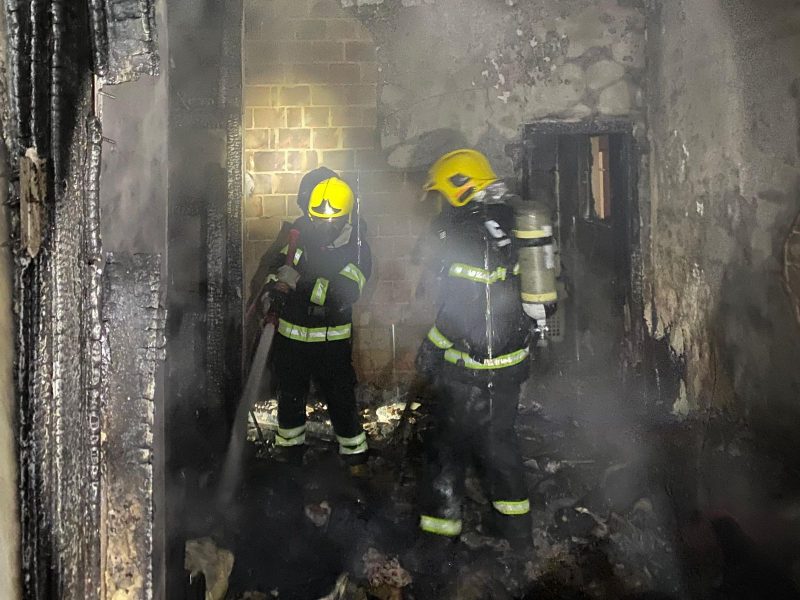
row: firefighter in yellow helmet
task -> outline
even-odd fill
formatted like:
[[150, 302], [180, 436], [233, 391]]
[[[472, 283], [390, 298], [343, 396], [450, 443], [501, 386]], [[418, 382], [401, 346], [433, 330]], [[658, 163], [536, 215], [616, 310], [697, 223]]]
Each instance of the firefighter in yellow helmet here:
[[490, 185], [497, 182], [498, 178], [486, 157], [478, 151], [467, 149], [461, 149], [446, 154], [437, 160], [429, 171], [427, 180], [424, 186], [425, 191], [435, 191], [440, 193], [452, 207], [459, 208], [465, 206]]
[[475, 150], [463, 149], [444, 155], [431, 167], [425, 190], [440, 194], [446, 203], [444, 215], [436, 220], [438, 245], [435, 258], [440, 285], [436, 319], [419, 349], [416, 362], [418, 371], [430, 381], [434, 398], [431, 408], [435, 425], [428, 431], [426, 466], [420, 497], [420, 546], [434, 550], [432, 554], [419, 550], [414, 561], [418, 569], [442, 563], [442, 553], [462, 531], [461, 507], [466, 466], [475, 461], [492, 505], [492, 519], [496, 531], [517, 547], [530, 548], [531, 530], [529, 498], [514, 428], [521, 385], [528, 375], [530, 334], [533, 323], [524, 313], [521, 301], [516, 248], [512, 233], [515, 213], [509, 203], [513, 197], [498, 178], [486, 157]]
[[371, 271], [370, 247], [359, 236], [365, 233], [354, 212], [355, 198], [350, 186], [328, 169], [321, 168], [307, 174], [301, 183], [298, 204], [305, 213], [291, 225], [300, 232], [297, 248], [290, 265], [286, 264], [288, 246], [284, 246], [272, 260], [266, 279], [272, 283], [272, 294], [284, 293], [272, 354], [272, 364], [277, 382], [278, 414], [279, 427], [276, 437], [277, 451], [295, 462], [301, 459], [305, 441], [307, 396], [312, 378], [326, 402], [343, 459], [350, 465], [361, 463], [366, 459], [367, 440], [358, 415], [354, 390], [356, 378], [352, 363], [352, 306], [359, 298]]

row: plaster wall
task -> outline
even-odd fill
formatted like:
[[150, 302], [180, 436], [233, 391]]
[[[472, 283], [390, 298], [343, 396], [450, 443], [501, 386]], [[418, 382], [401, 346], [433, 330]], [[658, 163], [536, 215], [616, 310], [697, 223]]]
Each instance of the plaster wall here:
[[626, 0], [570, 1], [535, 0], [531, 1], [438, 0], [425, 2], [379, 2], [356, 9], [375, 34], [381, 66], [379, 118], [382, 147], [388, 152], [390, 165], [402, 168], [426, 168], [440, 152], [460, 143], [475, 146], [486, 152], [502, 175], [512, 175], [512, 163], [505, 151], [506, 143], [518, 140], [522, 125], [544, 120], [576, 121], [599, 117], [622, 117], [641, 123], [643, 100], [640, 86], [644, 65], [644, 14], [639, 2]]
[[[167, 146], [167, 121], [168, 113], [166, 85], [166, 75], [162, 73], [158, 78], [144, 77], [135, 81], [113, 86], [104, 86], [105, 97], [101, 95], [103, 133], [107, 140], [104, 145], [101, 181], [102, 236], [105, 248], [111, 251], [137, 253], [164, 253], [166, 248]], [[162, 44], [162, 52], [167, 52]]]
[[772, 436], [773, 441], [789, 443], [800, 422], [800, 373], [796, 362], [800, 352], [800, 332], [782, 280], [784, 245], [800, 206], [800, 153], [798, 79], [800, 68], [800, 9], [795, 2], [775, 0], [759, 1], [681, 0], [648, 4], [648, 119], [650, 143], [650, 256], [646, 290], [651, 329], [659, 336], [668, 336], [674, 352], [687, 360], [686, 386], [674, 408], [679, 413], [711, 407], [733, 408]]

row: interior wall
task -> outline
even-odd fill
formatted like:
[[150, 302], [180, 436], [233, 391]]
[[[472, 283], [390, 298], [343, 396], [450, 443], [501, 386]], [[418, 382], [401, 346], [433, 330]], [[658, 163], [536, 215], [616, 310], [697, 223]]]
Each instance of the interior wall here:
[[[61, 3], [6, 2], [1, 38], [8, 34], [8, 56], [3, 50], [0, 91], [5, 145], [2, 163], [0, 225], [0, 361], [0, 474], [2, 558], [0, 562], [0, 596], [14, 598], [23, 586], [25, 597], [90, 598], [105, 592], [102, 568], [104, 475], [111, 460], [125, 454], [146, 469], [149, 439], [125, 429], [119, 437], [106, 428], [112, 401], [129, 402], [111, 392], [122, 369], [107, 352], [107, 342], [132, 362], [143, 357], [142, 347], [104, 336], [110, 319], [101, 292], [103, 273], [99, 188], [103, 137], [94, 92], [100, 83], [127, 81], [156, 71], [158, 59], [154, 51], [153, 3], [145, 0], [108, 13], [105, 5], [73, 2], [65, 12]], [[127, 495], [114, 506], [128, 515], [136, 513], [138, 499]], [[136, 571], [137, 579], [149, 578], [149, 544]], [[146, 372], [127, 370], [135, 385], [152, 388]], [[143, 539], [123, 527], [119, 532], [126, 537], [123, 552]], [[144, 334], [159, 329], [158, 319], [152, 318], [138, 326]], [[14, 291], [9, 287], [11, 252], [14, 257]], [[140, 513], [142, 527], [149, 527], [148, 513]], [[7, 459], [18, 461], [18, 471], [8, 469]], [[134, 323], [122, 313], [116, 323]], [[123, 576], [131, 579], [129, 563]], [[14, 389], [9, 391], [14, 366]], [[54, 62], [53, 48], [60, 49]]]
[[[101, 232], [105, 248], [110, 251], [137, 253], [164, 253], [166, 249], [167, 142], [167, 129], [168, 113], [166, 72], [155, 78], [144, 78], [131, 82], [102, 88], [106, 95], [101, 95], [103, 132], [106, 138], [101, 175], [101, 209], [103, 213]], [[159, 51], [166, 55], [166, 46], [160, 41]]]
[[645, 314], [655, 316], [650, 325], [659, 336], [667, 335], [676, 354], [686, 358], [687, 374], [685, 390], [674, 409], [679, 412], [708, 407], [732, 407], [769, 432], [772, 440], [788, 443], [800, 424], [800, 373], [796, 362], [800, 352], [800, 332], [782, 281], [784, 244], [800, 207], [800, 136], [799, 132], [800, 10], [796, 2], [777, 0], [681, 0], [651, 3], [648, 18], [649, 116], [652, 245], [646, 297], [652, 302]]
[[544, 120], [579, 121], [600, 117], [620, 117], [642, 124], [643, 100], [640, 84], [644, 66], [644, 16], [641, 2], [634, 0], [543, 0], [496, 2], [481, 0], [427, 0], [423, 2], [395, 2], [342, 0], [345, 5], [364, 4], [356, 10], [373, 32], [380, 47], [381, 79], [379, 109], [382, 147], [389, 152], [389, 163], [402, 168], [426, 167], [443, 150], [457, 143], [475, 146], [486, 152], [502, 176], [513, 175], [513, 164], [505, 149], [509, 142], [519, 141], [522, 126]]
[[640, 2], [634, 0], [502, 2], [447, 0], [393, 3], [340, 0], [253, 0], [246, 5], [245, 24], [246, 169], [252, 173], [255, 194], [245, 200], [246, 234], [245, 242], [246, 282], [283, 221], [297, 214], [294, 197], [302, 172], [321, 164], [343, 171], [360, 193], [376, 270], [356, 313], [355, 362], [362, 379], [385, 383], [393, 372], [391, 326], [395, 324], [397, 355], [394, 366], [401, 376], [411, 375], [414, 352], [431, 321], [430, 305], [409, 258], [417, 238], [425, 229], [435, 206], [417, 203], [423, 173], [442, 152], [469, 145], [486, 151], [502, 176], [514, 175], [507, 146], [521, 141], [522, 125], [542, 120], [586, 120], [598, 117], [619, 117], [643, 124], [643, 101], [640, 85], [644, 63], [644, 22]]
[[185, 541], [194, 537], [203, 520], [190, 511], [188, 499], [195, 498], [207, 483], [207, 475], [224, 456], [230, 422], [239, 399], [241, 367], [242, 274], [241, 270], [242, 108], [242, 3], [236, 0], [178, 0], [165, 2], [169, 52], [163, 63], [169, 65], [168, 88], [169, 116], [168, 131], [167, 282], [167, 345], [164, 422], [166, 474], [166, 597], [182, 597], [187, 590], [183, 568]]
[[[10, 218], [7, 202], [11, 167], [6, 144], [0, 145], [0, 543], [4, 550], [0, 556], [0, 597], [16, 600], [21, 597], [21, 533], [20, 526], [17, 433], [18, 400], [14, 383], [15, 340], [13, 309], [13, 266], [11, 249]], [[5, 11], [0, 12], [0, 103], [7, 105], [9, 98], [7, 87], [9, 81]], [[7, 139], [9, 116], [3, 115], [3, 137]]]
[[[418, 202], [421, 177], [389, 166], [380, 148], [377, 116], [378, 82], [381, 77], [373, 37], [355, 16], [341, 8], [337, 0], [251, 0], [245, 6], [245, 168], [254, 183], [253, 194], [244, 199], [245, 235], [245, 282], [248, 286], [259, 260], [277, 234], [283, 221], [292, 220], [300, 214], [295, 201], [300, 178], [309, 170], [323, 165], [340, 172], [358, 194], [368, 242], [373, 252], [373, 274], [354, 313], [354, 362], [362, 381], [388, 384], [395, 372], [400, 377], [410, 376], [414, 352], [430, 321], [425, 302], [415, 302], [416, 271], [409, 258], [418, 235], [426, 226], [433, 207]], [[392, 325], [394, 324], [397, 360], [392, 361]]]

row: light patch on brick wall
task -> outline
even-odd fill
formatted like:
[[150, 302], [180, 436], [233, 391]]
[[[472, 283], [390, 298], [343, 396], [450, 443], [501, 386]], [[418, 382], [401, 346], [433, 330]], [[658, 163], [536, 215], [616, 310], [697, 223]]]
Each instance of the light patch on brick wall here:
[[[340, 7], [338, 0], [254, 0], [245, 7], [245, 167], [254, 193], [244, 199], [245, 235], [244, 247], [245, 283], [249, 284], [261, 257], [285, 222], [300, 216], [295, 197], [302, 174], [321, 165], [339, 172], [357, 192], [374, 260], [373, 275], [355, 312], [354, 361], [362, 380], [390, 385], [393, 372], [407, 378], [413, 369], [413, 355], [430, 322], [429, 302], [416, 300], [417, 272], [411, 265], [411, 253], [418, 235], [426, 228], [434, 207], [418, 203], [420, 177], [390, 167], [378, 143], [377, 86], [381, 78], [376, 45], [370, 33], [354, 15]], [[394, 371], [391, 338], [392, 324], [396, 330]]]

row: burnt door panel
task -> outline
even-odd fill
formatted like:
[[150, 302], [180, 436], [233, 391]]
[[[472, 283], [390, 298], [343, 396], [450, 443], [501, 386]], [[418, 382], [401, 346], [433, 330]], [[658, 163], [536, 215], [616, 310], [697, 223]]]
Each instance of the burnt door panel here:
[[[613, 225], [613, 214], [604, 219], [597, 209], [594, 196], [601, 190], [593, 190], [592, 168], [594, 163], [590, 136], [574, 136], [571, 141], [574, 149], [574, 156], [563, 155], [563, 160], [574, 160], [576, 182], [574, 193], [562, 195], [562, 206], [568, 207], [571, 219], [568, 259], [572, 267], [574, 334], [576, 357], [587, 371], [615, 371], [619, 345], [623, 329], [622, 314], [623, 299], [619, 296], [620, 275], [618, 262], [615, 253], [615, 233]], [[613, 194], [605, 199], [614, 206]]]
[[[592, 166], [598, 159], [599, 140], [595, 138], [593, 158], [591, 132], [582, 130], [578, 133], [545, 133], [532, 135], [527, 144], [526, 197], [547, 203], [553, 210], [555, 238], [559, 248], [561, 293], [559, 300], [558, 334], [540, 353], [556, 368], [542, 370], [540, 361], [537, 385], [551, 400], [590, 401], [598, 396], [619, 394], [619, 354], [625, 332], [625, 304], [630, 292], [630, 235], [627, 210], [629, 189], [628, 170], [624, 165], [625, 134], [610, 135], [602, 140], [602, 149], [605, 153], [605, 171], [593, 173]], [[594, 201], [593, 178], [595, 187], [603, 185], [604, 201]], [[605, 402], [595, 402], [601, 408]]]

